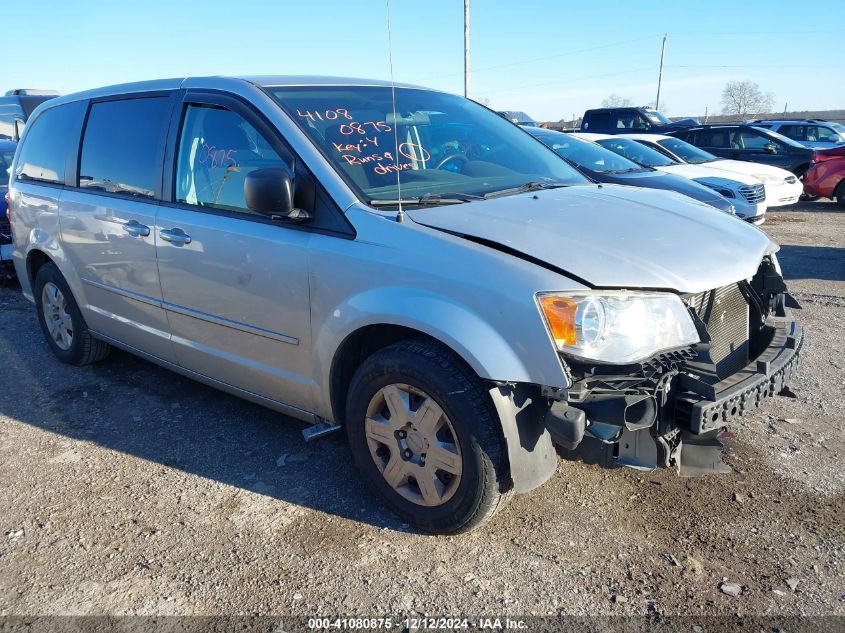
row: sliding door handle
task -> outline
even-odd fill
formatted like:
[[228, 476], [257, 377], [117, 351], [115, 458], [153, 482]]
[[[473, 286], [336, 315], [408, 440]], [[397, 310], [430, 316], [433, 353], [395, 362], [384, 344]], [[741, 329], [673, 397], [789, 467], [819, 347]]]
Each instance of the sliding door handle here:
[[164, 240], [171, 243], [176, 246], [180, 246], [190, 244], [193, 239], [180, 228], [174, 228], [172, 229], [165, 229], [160, 231], [160, 237]]

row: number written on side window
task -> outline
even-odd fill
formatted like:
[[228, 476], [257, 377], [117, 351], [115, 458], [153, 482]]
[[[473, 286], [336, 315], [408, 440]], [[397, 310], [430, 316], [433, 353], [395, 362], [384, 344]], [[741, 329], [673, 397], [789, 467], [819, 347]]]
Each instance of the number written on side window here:
[[245, 177], [254, 170], [288, 165], [257, 130], [238, 114], [220, 107], [189, 105], [185, 115], [179, 143], [175, 198], [178, 202], [233, 211], [249, 212], [245, 201], [244, 186]]

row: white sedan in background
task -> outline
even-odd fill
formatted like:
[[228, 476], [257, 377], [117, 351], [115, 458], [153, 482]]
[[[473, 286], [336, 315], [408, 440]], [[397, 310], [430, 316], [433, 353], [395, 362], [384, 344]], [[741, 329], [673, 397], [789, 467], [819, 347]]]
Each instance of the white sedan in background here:
[[771, 208], [793, 204], [798, 201], [803, 191], [803, 184], [792, 172], [775, 166], [754, 162], [723, 159], [682, 140], [671, 136], [651, 134], [626, 134], [622, 137], [630, 138], [662, 152], [668, 156], [684, 163], [752, 176], [762, 181], [766, 190], [767, 207]]
[[577, 132], [572, 135], [596, 143], [639, 164], [689, 179], [713, 189], [730, 200], [734, 206], [737, 216], [758, 226], [764, 222], [767, 208], [765, 188], [760, 179], [741, 173], [724, 171], [684, 162], [670, 157], [666, 153], [653, 148], [625, 135], [611, 135]]

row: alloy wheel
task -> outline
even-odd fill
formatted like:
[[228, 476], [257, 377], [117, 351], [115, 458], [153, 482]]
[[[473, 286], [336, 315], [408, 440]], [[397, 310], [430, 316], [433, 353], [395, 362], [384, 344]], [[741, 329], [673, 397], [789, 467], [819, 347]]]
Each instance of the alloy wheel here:
[[74, 333], [72, 319], [67, 310], [67, 302], [61, 290], [53, 282], [48, 282], [43, 286], [41, 298], [43, 314], [49, 335], [60, 349], [65, 351], [71, 348]]

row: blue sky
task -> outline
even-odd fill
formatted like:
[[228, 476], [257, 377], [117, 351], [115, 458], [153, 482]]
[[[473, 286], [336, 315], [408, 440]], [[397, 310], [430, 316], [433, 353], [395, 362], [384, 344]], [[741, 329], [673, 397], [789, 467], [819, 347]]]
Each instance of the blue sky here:
[[[845, 40], [840, 33], [845, 20], [845, 0], [818, 0], [806, 6], [780, 0], [686, 0], [522, 1], [471, 0], [471, 43], [472, 97], [488, 101], [493, 108], [525, 110], [537, 119], [571, 118], [614, 92], [642, 104], [654, 100], [662, 35], [668, 33], [662, 96], [671, 116], [696, 115], [720, 110], [720, 92], [726, 81], [749, 78], [775, 94], [778, 110], [788, 103], [790, 110], [845, 108]], [[202, 0], [52, 0], [40, 3], [23, 0], [3, 35], [5, 58], [0, 89], [19, 87], [55, 88], [65, 93], [112, 83], [173, 76], [221, 74], [321, 74], [389, 78], [385, 1], [381, 0]], [[463, 0], [391, 0], [395, 78], [458, 93], [463, 91]]]

